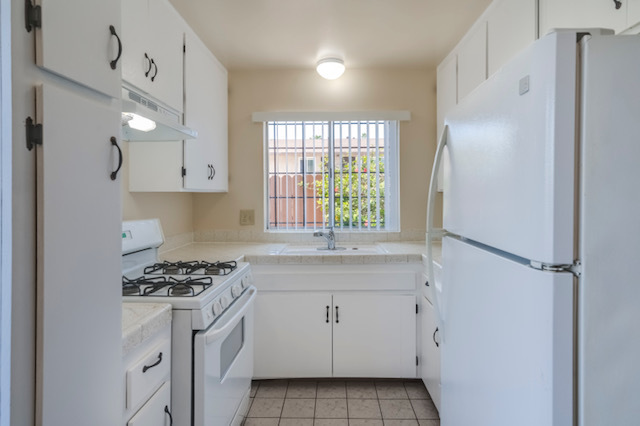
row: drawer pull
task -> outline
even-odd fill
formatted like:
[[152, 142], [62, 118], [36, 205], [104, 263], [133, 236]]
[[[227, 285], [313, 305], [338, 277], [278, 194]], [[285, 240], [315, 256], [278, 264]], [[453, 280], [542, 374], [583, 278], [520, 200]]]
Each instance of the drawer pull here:
[[336, 317], [336, 323], [339, 323], [339, 306], [337, 306], [335, 307]]
[[439, 329], [437, 326], [434, 332], [432, 337], [434, 342], [436, 345], [436, 347], [439, 347], [439, 343], [436, 339], [436, 334], [438, 333]]
[[171, 413], [167, 405], [165, 405], [164, 412], [169, 416], [169, 420], [170, 420], [169, 426], [172, 426], [173, 424], [172, 414]]
[[327, 323], [331, 322], [329, 320], [329, 314], [330, 308], [327, 304], [326, 309], [326, 323]]
[[151, 365], [147, 366], [143, 366], [142, 372], [144, 373], [148, 370], [160, 364], [162, 360], [162, 352], [159, 352], [157, 361]]

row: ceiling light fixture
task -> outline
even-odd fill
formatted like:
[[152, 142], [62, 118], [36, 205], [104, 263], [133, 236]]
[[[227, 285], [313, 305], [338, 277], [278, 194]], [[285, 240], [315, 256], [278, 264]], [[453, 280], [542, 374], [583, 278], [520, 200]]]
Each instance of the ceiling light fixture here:
[[336, 58], [326, 58], [318, 61], [316, 69], [318, 73], [324, 78], [329, 80], [333, 80], [338, 78], [344, 73], [345, 69], [344, 61], [340, 59]]

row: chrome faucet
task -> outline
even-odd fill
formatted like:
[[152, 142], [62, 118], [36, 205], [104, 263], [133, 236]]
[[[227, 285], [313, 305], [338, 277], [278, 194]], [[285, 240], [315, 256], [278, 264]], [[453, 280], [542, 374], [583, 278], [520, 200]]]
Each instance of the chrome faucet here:
[[324, 237], [327, 241], [328, 247], [327, 245], [327, 250], [334, 250], [336, 249], [335, 244], [335, 235], [333, 229], [329, 229], [328, 231], [323, 230], [319, 231], [315, 231], [313, 235], [315, 237]]

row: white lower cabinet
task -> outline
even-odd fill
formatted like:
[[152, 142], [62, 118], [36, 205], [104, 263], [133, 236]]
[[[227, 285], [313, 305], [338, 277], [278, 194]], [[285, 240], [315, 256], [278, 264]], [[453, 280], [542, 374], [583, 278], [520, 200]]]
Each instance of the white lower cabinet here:
[[123, 424], [130, 426], [168, 426], [172, 425], [171, 410], [171, 325], [169, 324], [160, 330], [124, 355], [123, 364], [124, 369], [123, 380], [124, 391], [123, 412]]
[[161, 387], [145, 404], [127, 423], [127, 426], [171, 426], [173, 422], [172, 421], [170, 409], [170, 399], [171, 395], [170, 388], [170, 382], [165, 382]]
[[351, 294], [333, 294], [333, 377], [416, 377], [416, 297], [411, 295], [353, 293]]
[[440, 410], [441, 393], [440, 372], [440, 354], [438, 329], [435, 310], [432, 304], [426, 297], [422, 297], [422, 355], [423, 361], [421, 371], [421, 377], [432, 399], [438, 410]]
[[331, 377], [332, 357], [331, 294], [323, 293], [283, 292], [259, 292], [256, 301], [255, 312], [254, 357], [254, 375], [261, 378], [290, 377]]
[[296, 377], [416, 377], [416, 298], [414, 294], [399, 294], [356, 292], [351, 293], [311, 292], [260, 292], [256, 305], [255, 362], [254, 366], [255, 376], [259, 378]]

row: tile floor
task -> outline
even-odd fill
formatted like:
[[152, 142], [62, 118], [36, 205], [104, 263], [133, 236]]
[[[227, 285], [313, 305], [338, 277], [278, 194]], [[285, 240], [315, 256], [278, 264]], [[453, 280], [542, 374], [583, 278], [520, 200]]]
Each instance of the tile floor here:
[[275, 380], [253, 381], [251, 393], [251, 406], [244, 426], [440, 426], [438, 413], [421, 380], [400, 381], [396, 380], [316, 380], [300, 379], [298, 380]]

